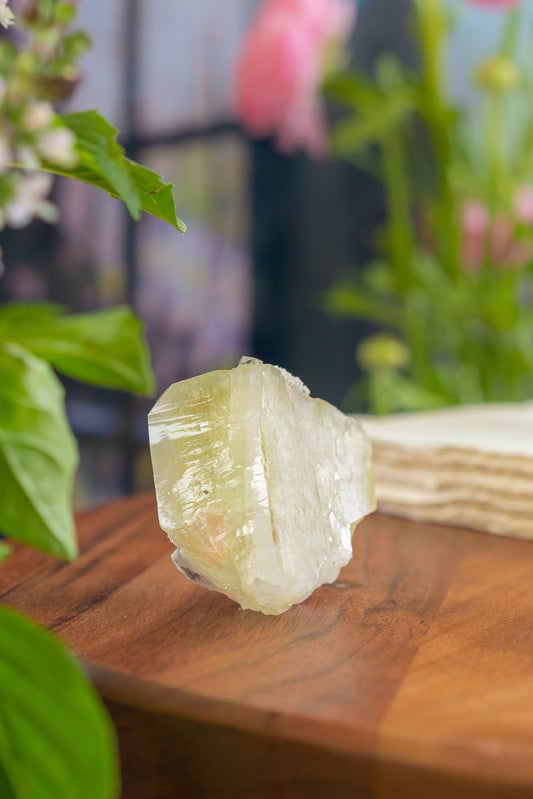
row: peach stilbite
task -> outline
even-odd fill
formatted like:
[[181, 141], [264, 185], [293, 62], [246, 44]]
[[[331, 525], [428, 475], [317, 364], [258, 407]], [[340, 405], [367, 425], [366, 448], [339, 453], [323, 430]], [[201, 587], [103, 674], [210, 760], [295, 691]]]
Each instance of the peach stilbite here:
[[303, 383], [284, 370], [253, 359], [244, 359], [236, 369], [212, 372], [171, 386], [158, 401], [149, 415], [150, 440], [160, 524], [177, 548], [172, 559], [180, 571], [203, 586], [224, 593], [246, 608], [277, 615], [310, 595], [320, 584], [333, 582], [352, 555], [352, 533], [355, 525], [375, 508], [370, 444], [359, 422], [319, 399], [312, 399]]

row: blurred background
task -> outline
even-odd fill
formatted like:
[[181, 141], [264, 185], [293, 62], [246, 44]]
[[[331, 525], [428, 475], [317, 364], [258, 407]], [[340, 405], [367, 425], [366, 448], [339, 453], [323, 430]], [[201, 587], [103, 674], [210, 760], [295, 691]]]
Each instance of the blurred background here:
[[[280, 156], [268, 141], [250, 141], [236, 124], [232, 111], [233, 72], [237, 48], [256, 3], [245, 0], [79, 0], [79, 25], [90, 33], [94, 47], [84, 61], [84, 79], [67, 109], [98, 108], [118, 127], [128, 154], [174, 183], [177, 212], [189, 226], [185, 238], [163, 222], [146, 215], [138, 226], [129, 220], [120, 203], [87, 186], [58, 178], [53, 195], [62, 212], [59, 226], [36, 222], [21, 231], [6, 230], [2, 237], [7, 274], [0, 283], [0, 301], [50, 299], [79, 311], [128, 303], [136, 308], [146, 323], [159, 395], [170, 383], [213, 369], [233, 366], [246, 353], [283, 366], [303, 379], [314, 394], [341, 406], [356, 374], [353, 343], [367, 331], [363, 323], [334, 320], [324, 312], [323, 293], [349, 264], [364, 264], [371, 252], [373, 231], [384, 215], [381, 185], [347, 163], [311, 162], [306, 155]], [[75, 502], [80, 507], [153, 486], [147, 442], [146, 414], [153, 402], [66, 381], [68, 414], [80, 444], [81, 459]], [[414, 59], [405, 15], [411, 0], [368, 0], [358, 5], [358, 20], [350, 50], [355, 64], [368, 71], [379, 52], [393, 49], [406, 64]], [[452, 43], [451, 89], [468, 102], [460, 77], [497, 37], [503, 19], [499, 13], [486, 14], [472, 6], [464, 10]]]

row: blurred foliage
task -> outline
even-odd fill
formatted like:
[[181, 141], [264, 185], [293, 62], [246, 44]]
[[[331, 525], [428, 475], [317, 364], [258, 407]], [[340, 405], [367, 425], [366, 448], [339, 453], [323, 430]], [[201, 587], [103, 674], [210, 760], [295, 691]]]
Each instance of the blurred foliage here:
[[[380, 56], [371, 79], [349, 68], [328, 77], [325, 87], [328, 98], [345, 111], [331, 134], [332, 153], [376, 172], [376, 163], [386, 191], [387, 215], [384, 227], [376, 235], [377, 258], [332, 287], [326, 301], [328, 310], [335, 315], [366, 319], [389, 331], [386, 339], [373, 337], [358, 348], [357, 358], [365, 377], [349, 396], [354, 410], [382, 413], [472, 402], [525, 400], [533, 395], [533, 187], [533, 73], [517, 59], [517, 40], [521, 10], [519, 4], [508, 11], [499, 49], [479, 66], [472, 77], [474, 90], [481, 98], [484, 117], [483, 136], [474, 136], [475, 111], [452, 104], [446, 86], [449, 36], [453, 20], [442, 0], [414, 0], [411, 10], [420, 69], [406, 69], [390, 54]], [[384, 343], [389, 352], [404, 346], [409, 356], [384, 364]]]

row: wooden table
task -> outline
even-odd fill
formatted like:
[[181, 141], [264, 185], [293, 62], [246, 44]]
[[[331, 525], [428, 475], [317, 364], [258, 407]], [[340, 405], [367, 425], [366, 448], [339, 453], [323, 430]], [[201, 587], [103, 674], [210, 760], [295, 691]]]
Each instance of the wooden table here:
[[124, 773], [124, 796], [146, 799], [213, 797], [332, 799], [423, 799], [533, 796], [533, 544], [464, 530], [420, 524], [374, 515], [355, 531], [355, 557], [334, 585], [321, 587], [311, 598], [277, 618], [244, 611], [223, 596], [203, 590], [179, 574], [169, 559], [173, 548], [159, 528], [153, 495], [144, 495], [82, 514], [78, 520], [82, 554], [71, 566], [21, 548], [1, 573], [2, 601], [29, 614], [59, 634], [88, 666], [89, 673], [112, 713], [118, 729]]

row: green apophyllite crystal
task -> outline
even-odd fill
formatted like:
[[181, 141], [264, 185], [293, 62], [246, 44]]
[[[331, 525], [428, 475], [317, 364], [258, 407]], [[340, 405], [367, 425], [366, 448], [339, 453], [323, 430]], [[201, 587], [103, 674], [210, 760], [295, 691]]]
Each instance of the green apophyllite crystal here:
[[243, 359], [236, 369], [212, 372], [170, 386], [149, 414], [150, 441], [160, 523], [176, 547], [173, 562], [187, 576], [236, 600], [242, 607], [277, 615], [310, 595], [320, 584], [332, 582], [352, 555], [352, 532], [355, 525], [375, 508], [369, 441], [357, 420], [347, 416], [323, 400], [311, 398], [304, 384], [284, 370], [253, 359]]

